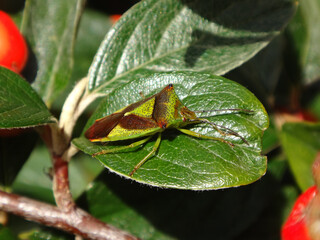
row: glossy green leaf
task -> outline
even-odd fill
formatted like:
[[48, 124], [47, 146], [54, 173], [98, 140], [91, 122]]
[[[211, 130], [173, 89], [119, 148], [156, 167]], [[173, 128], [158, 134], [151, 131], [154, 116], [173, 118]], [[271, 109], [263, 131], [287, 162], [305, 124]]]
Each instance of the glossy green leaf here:
[[[250, 114], [241, 113], [235, 114], [221, 113], [209, 119], [217, 124], [225, 126], [237, 132], [248, 141], [249, 145], [245, 144], [241, 139], [234, 136], [222, 136], [211, 127], [203, 125], [193, 126], [191, 129], [200, 133], [222, 138], [234, 143], [236, 147], [231, 147], [227, 144], [215, 141], [199, 139], [188, 136], [174, 130], [167, 130], [162, 134], [163, 138], [160, 147], [155, 156], [148, 160], [133, 176], [136, 181], [156, 186], [186, 189], [213, 189], [230, 187], [248, 184], [260, 178], [266, 172], [266, 158], [260, 155], [262, 146], [261, 139], [264, 131], [268, 126], [268, 117], [261, 103], [246, 89], [240, 85], [224, 78], [207, 74], [187, 72], [160, 73], [156, 74], [144, 72], [135, 77], [136, 81], [127, 84], [122, 88], [117, 89], [104, 100], [88, 122], [86, 129], [97, 119], [112, 113], [128, 105], [141, 99], [139, 92], [143, 92], [147, 96], [158, 92], [169, 83], [173, 83], [176, 91], [183, 103], [191, 110], [240, 108], [253, 110]], [[154, 139], [135, 151], [125, 151], [121, 153], [96, 156], [104, 165], [112, 171], [127, 177], [135, 165], [150, 152], [154, 144]], [[107, 146], [89, 142], [86, 138], [82, 137], [73, 141], [76, 146], [87, 153], [92, 154], [106, 148], [129, 143], [121, 141]]]
[[294, 176], [300, 188], [304, 191], [308, 188], [314, 184], [311, 169], [313, 161], [314, 162], [316, 155], [320, 150], [320, 124], [310, 123], [286, 123], [282, 129], [281, 135], [282, 145], [285, 152], [288, 158], [291, 169]]
[[53, 122], [53, 118], [45, 105], [39, 96], [27, 82], [17, 74], [5, 68], [1, 67], [0, 68], [0, 128], [10, 128], [29, 127], [41, 125]]
[[285, 26], [295, 9], [293, 1], [289, 0], [280, 0], [274, 1], [256, 0], [236, 1], [238, 0], [218, 1], [197, 0], [187, 1], [165, 0], [145, 0], [131, 8], [117, 23], [109, 32], [102, 43], [89, 72], [89, 91], [95, 91], [99, 93], [108, 93], [120, 85], [129, 82], [130, 78], [122, 78], [136, 71], [149, 71], [160, 72], [178, 70], [190, 70], [200, 72], [207, 72], [219, 75], [223, 74], [240, 65], [249, 59], [270, 42], [273, 37]]
[[58, 0], [53, 1], [47, 0], [29, 0], [26, 1], [23, 19], [22, 30], [35, 54], [38, 68], [37, 75], [35, 80], [33, 86], [42, 97], [46, 104], [50, 105], [64, 89], [68, 83], [73, 65], [73, 50], [77, 27], [80, 19], [81, 14], [84, 4], [84, 0], [68, 0], [70, 1]]
[[[129, 181], [124, 181], [120, 178], [112, 174], [103, 174], [95, 181], [91, 185], [83, 197], [90, 213], [102, 220], [127, 231], [145, 240], [174, 239], [182, 239], [186, 240], [201, 239], [212, 239], [213, 235], [215, 240], [251, 239], [249, 238], [237, 238], [241, 233], [246, 232], [247, 228], [256, 222], [264, 208], [273, 200], [274, 196], [279, 190], [280, 184], [284, 170], [284, 161], [280, 161], [275, 164], [271, 162], [272, 168], [268, 168], [269, 174], [259, 181], [249, 186], [230, 189], [226, 191], [206, 191], [198, 192], [162, 189], [158, 189], [147, 187], [142, 187], [140, 184]], [[232, 231], [229, 230], [231, 225]]]
[[288, 29], [291, 37], [293, 41], [293, 45], [295, 52], [297, 56], [297, 60], [300, 66], [304, 83], [309, 84], [313, 82], [318, 80], [320, 76], [320, 68], [319, 64], [320, 60], [320, 47], [319, 43], [320, 33], [318, 30], [318, 27], [320, 23], [320, 0], [304, 0], [299, 2], [298, 10], [293, 20], [289, 25]]

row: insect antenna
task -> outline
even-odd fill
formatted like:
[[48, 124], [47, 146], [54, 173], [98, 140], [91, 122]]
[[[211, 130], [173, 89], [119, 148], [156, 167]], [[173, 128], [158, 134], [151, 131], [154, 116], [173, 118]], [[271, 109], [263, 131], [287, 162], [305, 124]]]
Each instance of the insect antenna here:
[[192, 112], [199, 113], [214, 112], [232, 111], [237, 112], [252, 113], [255, 111], [247, 109], [236, 108], [232, 108], [230, 109], [218, 109], [206, 110], [202, 110], [194, 111]]
[[[222, 135], [224, 136], [227, 135], [232, 135], [238, 137], [245, 143], [248, 145], [249, 145], [248, 141], [239, 134], [231, 129], [228, 128], [224, 126], [216, 124], [212, 122], [207, 119], [203, 118], [198, 118], [198, 119], [191, 120], [193, 121], [203, 123], [207, 123], [209, 124]], [[227, 131], [220, 130], [223, 129]], [[220, 128], [222, 129], [219, 129]]]

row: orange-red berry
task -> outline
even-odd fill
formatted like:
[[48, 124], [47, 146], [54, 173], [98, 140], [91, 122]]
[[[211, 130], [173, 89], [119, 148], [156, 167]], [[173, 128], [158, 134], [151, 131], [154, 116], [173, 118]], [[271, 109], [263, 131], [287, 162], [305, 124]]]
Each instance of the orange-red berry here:
[[23, 69], [26, 63], [28, 55], [28, 50], [27, 45], [24, 39], [19, 30], [9, 15], [2, 11], [0, 11], [0, 65], [5, 67], [19, 74]]
[[317, 193], [317, 188], [318, 187], [314, 186], [309, 188], [309, 189], [299, 196], [295, 203], [293, 208], [287, 220], [283, 226], [282, 229], [281, 234], [282, 240], [311, 240], [310, 236], [309, 236], [306, 224], [306, 210], [308, 206], [311, 201], [315, 196]]

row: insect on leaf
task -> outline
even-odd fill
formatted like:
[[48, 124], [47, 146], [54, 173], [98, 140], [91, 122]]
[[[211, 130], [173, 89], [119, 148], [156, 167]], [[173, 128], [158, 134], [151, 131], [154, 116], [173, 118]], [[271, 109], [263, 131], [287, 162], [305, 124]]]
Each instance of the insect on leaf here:
[[[248, 184], [260, 178], [266, 171], [266, 157], [260, 156], [262, 132], [268, 127], [268, 117], [261, 103], [246, 89], [238, 84], [224, 78], [206, 74], [194, 73], [175, 73], [150, 74], [149, 78], [141, 78], [138, 85], [132, 84], [113, 92], [105, 99], [86, 125], [86, 137], [81, 137], [72, 141], [78, 148], [96, 157], [110, 170], [126, 177], [130, 176], [137, 181], [157, 186], [186, 189], [215, 189]], [[125, 118], [130, 118], [133, 112], [135, 116], [131, 119], [142, 118], [154, 121], [154, 127], [139, 130], [132, 135], [133, 131], [120, 121]], [[201, 123], [197, 120], [187, 124], [183, 117], [179, 119], [176, 113], [185, 108], [191, 110], [186, 112], [194, 118], [211, 115], [208, 119], [215, 127], [207, 123]], [[97, 134], [104, 125], [96, 122], [115, 120], [119, 120], [112, 130], [108, 129], [109, 134]], [[126, 88], [135, 89], [137, 102], [132, 105], [128, 104], [124, 96], [128, 96], [125, 92]], [[173, 82], [176, 95], [159, 94], [170, 87], [164, 82]], [[192, 113], [204, 109], [227, 110], [214, 112]], [[154, 86], [153, 91], [147, 91], [145, 86], [149, 86], [153, 80]], [[162, 97], [167, 98], [160, 102], [168, 107], [160, 107], [158, 98]], [[181, 106], [174, 104], [177, 96], [181, 102]], [[143, 105], [155, 101], [153, 108]], [[141, 99], [140, 93], [142, 89], [147, 98]], [[113, 152], [105, 154], [97, 154], [104, 150]], [[137, 165], [147, 156], [149, 158], [141, 165]], [[234, 111], [234, 109], [243, 109], [251, 111]], [[193, 136], [188, 135], [189, 131], [196, 132]], [[204, 139], [202, 136], [207, 136], [214, 139]], [[106, 118], [102, 118], [113, 113], [118, 117], [112, 115]], [[127, 147], [131, 144], [135, 145], [132, 149]], [[176, 129], [180, 127], [184, 134]], [[221, 131], [226, 132], [226, 135], [222, 135]], [[201, 139], [196, 135], [201, 134]], [[183, 84], [193, 82], [194, 84]], [[112, 133], [117, 127], [117, 131]], [[109, 150], [114, 148], [118, 150]], [[237, 134], [229, 134], [233, 132]], [[91, 143], [87, 138], [91, 139]]]

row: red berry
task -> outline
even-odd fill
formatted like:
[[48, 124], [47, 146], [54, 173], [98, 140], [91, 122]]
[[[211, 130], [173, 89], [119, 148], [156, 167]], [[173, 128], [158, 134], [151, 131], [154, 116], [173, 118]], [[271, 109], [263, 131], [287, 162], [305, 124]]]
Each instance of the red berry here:
[[28, 51], [26, 42], [13, 21], [9, 15], [2, 11], [0, 11], [0, 65], [6, 67], [11, 70], [18, 73], [22, 71], [26, 63], [28, 55]]
[[122, 15], [118, 14], [115, 14], [110, 16], [112, 24], [114, 24], [120, 19]]
[[287, 220], [282, 228], [281, 234], [282, 238], [282, 240], [311, 240], [311, 239], [308, 233], [306, 225], [306, 209], [311, 201], [315, 196], [317, 193], [317, 188], [318, 187], [314, 186], [309, 188], [309, 189], [299, 196], [295, 203], [293, 208]]

